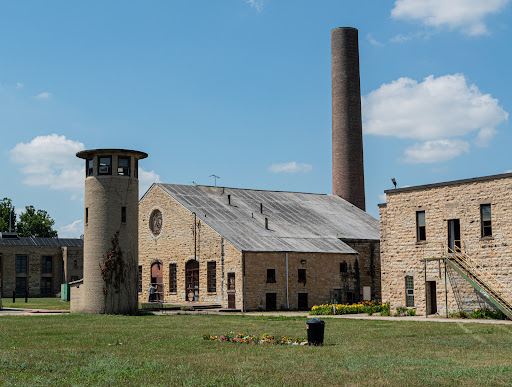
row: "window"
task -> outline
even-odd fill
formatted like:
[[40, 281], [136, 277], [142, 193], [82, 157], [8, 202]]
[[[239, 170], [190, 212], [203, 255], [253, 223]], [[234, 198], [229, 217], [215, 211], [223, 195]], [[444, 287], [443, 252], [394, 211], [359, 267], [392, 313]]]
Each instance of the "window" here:
[[234, 291], [235, 289], [235, 273], [228, 273], [227, 280], [227, 290], [230, 291]]
[[89, 213], [88, 208], [85, 208], [85, 224], [88, 224], [88, 219]]
[[266, 282], [269, 283], [274, 283], [276, 282], [275, 269], [267, 269], [267, 278]]
[[27, 256], [16, 256], [16, 273], [21, 274], [27, 274]]
[[139, 265], [138, 268], [138, 293], [142, 293], [142, 274], [143, 272], [142, 265]]
[[41, 272], [44, 274], [51, 274], [52, 272], [52, 256], [42, 256], [41, 265]]
[[298, 282], [301, 283], [305, 284], [306, 282], [306, 269], [298, 269]]
[[126, 207], [122, 207], [121, 212], [121, 221], [122, 223], [126, 223]]
[[169, 266], [169, 292], [173, 293], [177, 292], [177, 276], [176, 278], [177, 268], [176, 263], [170, 263]]
[[426, 236], [425, 215], [425, 211], [417, 211], [416, 214], [417, 235], [417, 241], [426, 241]]
[[93, 176], [93, 160], [92, 158], [90, 159], [86, 159], [86, 176]]
[[214, 262], [207, 262], [207, 291], [210, 292], [216, 292], [216, 262], [212, 261]]
[[118, 176], [130, 176], [130, 157], [118, 157]]
[[346, 273], [347, 271], [347, 264], [346, 262], [342, 262], [341, 264], [340, 262], [340, 273]]
[[411, 276], [406, 276], [405, 279], [406, 300], [406, 306], [409, 307], [414, 307], [414, 284], [413, 277]]
[[481, 218], [481, 236], [484, 237], [491, 237], [492, 235], [491, 214], [491, 205], [489, 204], [484, 204], [480, 206]]
[[99, 175], [111, 175], [112, 173], [111, 167], [112, 163], [112, 157], [110, 156], [102, 156], [104, 157], [99, 157], [98, 174]]
[[134, 177], [137, 178], [138, 178], [138, 159], [135, 159], [134, 162]]

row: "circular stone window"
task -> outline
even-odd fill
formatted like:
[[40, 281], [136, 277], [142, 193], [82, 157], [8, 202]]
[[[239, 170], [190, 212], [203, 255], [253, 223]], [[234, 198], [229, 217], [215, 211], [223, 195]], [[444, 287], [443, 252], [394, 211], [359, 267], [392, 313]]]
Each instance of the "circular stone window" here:
[[162, 215], [160, 211], [156, 209], [152, 213], [150, 217], [149, 224], [150, 229], [155, 236], [159, 235], [161, 231], [163, 222]]

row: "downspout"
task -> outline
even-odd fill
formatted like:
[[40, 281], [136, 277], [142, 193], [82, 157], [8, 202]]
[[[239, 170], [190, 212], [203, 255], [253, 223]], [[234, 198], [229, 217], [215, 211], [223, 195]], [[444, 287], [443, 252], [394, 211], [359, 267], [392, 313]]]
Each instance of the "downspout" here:
[[243, 285], [243, 289], [242, 296], [243, 294], [242, 301], [242, 312], [246, 313], [246, 306], [245, 308], [246, 302], [246, 293], [245, 274], [245, 252], [242, 252], [242, 273]]
[[286, 300], [287, 310], [289, 310], [290, 309], [289, 304], [289, 272], [288, 257], [288, 253], [286, 253]]
[[195, 212], [192, 212], [192, 213], [194, 216], [194, 227], [193, 231], [194, 237], [194, 260], [197, 261], [197, 252], [196, 235], [196, 222], [197, 216]]

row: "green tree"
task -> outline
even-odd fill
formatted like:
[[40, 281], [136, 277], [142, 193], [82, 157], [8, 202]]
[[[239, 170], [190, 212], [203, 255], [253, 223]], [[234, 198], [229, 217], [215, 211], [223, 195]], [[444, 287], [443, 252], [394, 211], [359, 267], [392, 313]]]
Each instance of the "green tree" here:
[[25, 211], [20, 215], [19, 220], [16, 226], [17, 233], [21, 236], [26, 237], [57, 237], [57, 231], [53, 230], [52, 227], [55, 223], [45, 210], [37, 210], [37, 212], [33, 206], [26, 206]]
[[[9, 232], [9, 214], [11, 218], [11, 230], [14, 232], [16, 229], [16, 220], [15, 209], [12, 205], [12, 200], [8, 198], [3, 198], [0, 202], [0, 232]], [[12, 208], [10, 211], [10, 206]]]

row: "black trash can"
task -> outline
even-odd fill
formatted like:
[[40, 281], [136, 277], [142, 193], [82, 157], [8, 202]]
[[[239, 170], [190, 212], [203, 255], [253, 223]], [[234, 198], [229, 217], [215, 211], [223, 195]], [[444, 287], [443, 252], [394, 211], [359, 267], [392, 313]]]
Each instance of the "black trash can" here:
[[307, 335], [308, 345], [323, 345], [324, 336], [324, 332], [325, 322], [322, 320], [316, 318], [308, 320], [306, 323], [307, 325]]

